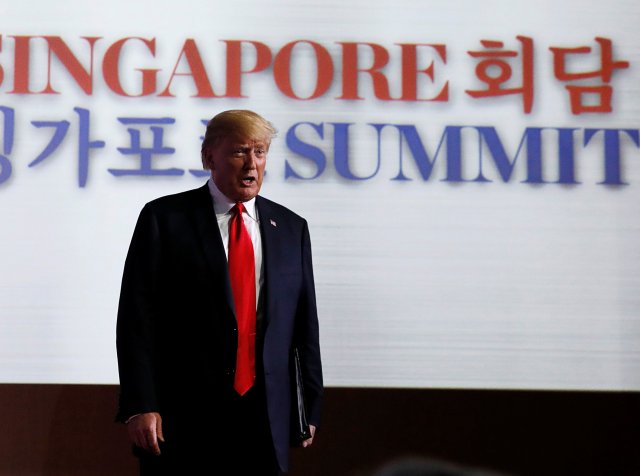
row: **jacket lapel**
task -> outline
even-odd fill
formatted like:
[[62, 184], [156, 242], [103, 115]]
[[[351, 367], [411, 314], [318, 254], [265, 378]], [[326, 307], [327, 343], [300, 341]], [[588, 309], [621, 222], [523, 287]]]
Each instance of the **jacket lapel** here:
[[262, 246], [262, 253], [264, 272], [263, 294], [265, 298], [263, 310], [264, 310], [264, 328], [266, 329], [269, 321], [270, 315], [269, 309], [270, 305], [269, 299], [275, 296], [271, 288], [275, 271], [274, 267], [277, 261], [273, 257], [275, 248], [273, 244], [278, 238], [278, 233], [277, 222], [267, 201], [260, 196], [256, 196], [256, 205], [260, 222], [260, 227]]
[[235, 307], [232, 294], [228, 269], [227, 260], [210, 194], [208, 189], [208, 185], [206, 184], [197, 190], [198, 194], [193, 210], [194, 215], [194, 219], [206, 260], [213, 275], [215, 280], [221, 279], [223, 283], [227, 304], [231, 312], [235, 315]]

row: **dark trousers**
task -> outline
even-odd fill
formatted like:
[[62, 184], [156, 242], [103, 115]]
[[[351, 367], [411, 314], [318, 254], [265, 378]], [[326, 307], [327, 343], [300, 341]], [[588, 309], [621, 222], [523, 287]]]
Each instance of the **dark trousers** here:
[[276, 476], [280, 474], [270, 431], [267, 414], [264, 387], [259, 381], [242, 398], [231, 389], [222, 399], [223, 407], [212, 418], [207, 409], [195, 408], [187, 409], [180, 419], [173, 422], [169, 419], [165, 435], [165, 443], [161, 445], [161, 456], [138, 452], [141, 476], [216, 476], [220, 475], [239, 476]]

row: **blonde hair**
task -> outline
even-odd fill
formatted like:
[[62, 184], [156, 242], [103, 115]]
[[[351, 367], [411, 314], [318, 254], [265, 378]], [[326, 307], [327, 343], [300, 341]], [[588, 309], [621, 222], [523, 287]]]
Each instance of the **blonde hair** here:
[[270, 145], [271, 140], [276, 136], [277, 130], [272, 123], [253, 111], [247, 110], [228, 110], [220, 113], [215, 116], [208, 122], [205, 135], [201, 147], [201, 158], [204, 169], [209, 168], [206, 152], [210, 147], [215, 146], [225, 137], [232, 137], [245, 139], [250, 138], [264, 140]]

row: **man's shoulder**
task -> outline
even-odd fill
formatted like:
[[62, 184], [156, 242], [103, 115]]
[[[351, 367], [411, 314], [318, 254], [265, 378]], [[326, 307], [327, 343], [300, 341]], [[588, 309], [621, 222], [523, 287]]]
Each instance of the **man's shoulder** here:
[[205, 185], [197, 188], [179, 192], [158, 197], [146, 203], [145, 207], [155, 210], [163, 210], [180, 209], [186, 207], [192, 208], [195, 201], [196, 202], [201, 201], [208, 196], [207, 186]]
[[307, 221], [303, 217], [289, 208], [281, 204], [268, 199], [260, 195], [256, 197], [260, 213], [267, 213], [275, 215], [289, 219], [295, 221], [300, 221], [302, 222]]

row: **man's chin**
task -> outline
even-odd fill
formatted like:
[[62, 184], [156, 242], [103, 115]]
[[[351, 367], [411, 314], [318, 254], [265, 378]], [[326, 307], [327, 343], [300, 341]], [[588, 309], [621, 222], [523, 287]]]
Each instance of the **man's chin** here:
[[259, 186], [253, 185], [254, 186], [243, 187], [237, 190], [235, 194], [235, 201], [247, 201], [253, 198], [258, 195], [260, 188]]

